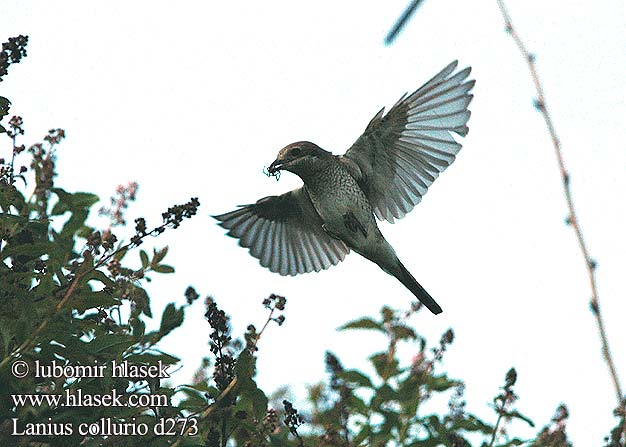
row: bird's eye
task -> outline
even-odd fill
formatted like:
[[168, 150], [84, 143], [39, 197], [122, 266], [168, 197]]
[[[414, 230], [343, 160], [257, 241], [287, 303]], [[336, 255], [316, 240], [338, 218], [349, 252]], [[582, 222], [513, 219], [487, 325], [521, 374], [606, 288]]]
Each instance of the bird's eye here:
[[291, 155], [295, 156], [299, 156], [301, 152], [301, 151], [300, 147], [295, 147], [291, 149]]

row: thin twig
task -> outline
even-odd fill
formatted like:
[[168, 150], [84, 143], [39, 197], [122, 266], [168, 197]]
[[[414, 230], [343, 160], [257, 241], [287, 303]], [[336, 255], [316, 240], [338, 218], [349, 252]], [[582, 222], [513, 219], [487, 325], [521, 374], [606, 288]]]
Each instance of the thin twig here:
[[493, 430], [491, 440], [488, 447], [493, 447], [497, 434], [502, 418], [503, 414], [500, 410], [498, 416], [496, 423]]
[[13, 185], [14, 181], [14, 166], [15, 158], [17, 147], [16, 140], [17, 142], [17, 132], [15, 132], [11, 134], [13, 146], [12, 151], [12, 155], [10, 167], [10, 185]]
[[[198, 420], [202, 421], [209, 417], [218, 406], [218, 405], [232, 390], [238, 382], [238, 378], [234, 377], [227, 386], [220, 394], [211, 405], [206, 408], [199, 416]], [[261, 336], [266, 329], [272, 318], [275, 311], [277, 309], [275, 305], [270, 308], [270, 313], [260, 332], [256, 336], [252, 345], [255, 349], [261, 337]], [[182, 443], [183, 437], [188, 435], [192, 428], [190, 426], [171, 447], [177, 447]], [[223, 442], [228, 439], [222, 434]]]
[[261, 330], [256, 334], [252, 347], [256, 348], [261, 337], [268, 325], [272, 320], [272, 317], [276, 309], [277, 308], [273, 306], [270, 310], [270, 313]]
[[536, 69], [535, 59], [532, 53], [528, 51], [524, 43], [514, 27], [510, 16], [503, 0], [496, 0], [504, 20], [507, 32], [510, 34], [527, 63], [537, 94], [535, 105], [543, 117], [548, 129], [556, 155], [569, 214], [567, 221], [573, 228], [586, 266], [591, 290], [591, 299], [590, 306], [596, 320], [601, 341], [603, 355], [608, 367], [615, 391], [619, 407], [624, 407], [624, 399], [620, 382], [609, 347], [609, 344], [601, 312], [595, 274], [596, 263], [590, 256], [575, 209], [570, 186], [570, 177], [565, 167], [561, 144], [556, 132], [552, 119], [547, 107], [544, 91]]
[[[234, 377], [228, 385], [220, 394], [215, 400], [213, 404], [203, 411], [203, 412], [197, 420], [202, 421], [209, 417], [217, 407], [218, 405], [228, 394], [235, 386], [238, 382], [237, 377]], [[185, 436], [189, 434], [193, 427], [188, 427], [185, 431], [176, 442], [173, 443], [171, 447], [178, 447], [183, 441]]]
[[398, 19], [394, 25], [385, 38], [384, 44], [390, 45], [395, 39], [398, 34], [404, 27], [422, 1], [423, 0], [412, 0], [403, 13]]

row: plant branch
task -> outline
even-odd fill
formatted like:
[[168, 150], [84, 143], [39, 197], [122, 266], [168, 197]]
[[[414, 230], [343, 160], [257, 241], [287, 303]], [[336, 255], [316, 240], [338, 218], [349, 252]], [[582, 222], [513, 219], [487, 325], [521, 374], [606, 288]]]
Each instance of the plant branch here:
[[190, 202], [184, 205], [170, 208], [167, 213], [163, 213], [164, 223], [148, 232], [144, 230], [137, 230], [137, 234], [133, 237], [129, 243], [109, 253], [104, 253], [102, 257], [91, 267], [85, 269], [77, 273], [68, 285], [63, 297], [56, 305], [51, 313], [38, 325], [30, 336], [16, 349], [0, 361], [0, 370], [13, 358], [19, 355], [20, 353], [33, 347], [39, 334], [46, 328], [50, 321], [58, 315], [61, 310], [69, 301], [73, 295], [82, 278], [99, 268], [119, 252], [134, 248], [140, 245], [147, 236], [155, 236], [160, 234], [166, 230], [169, 226], [176, 228], [180, 223], [184, 217], [190, 217], [195, 214], [198, 204], [197, 199], [192, 198]]
[[30, 349], [35, 342], [38, 336], [47, 326], [50, 321], [59, 313], [62, 308], [71, 298], [82, 277], [90, 271], [77, 274], [76, 276], [66, 291], [62, 299], [58, 302], [50, 316], [45, 319], [38, 325], [30, 336], [15, 350], [0, 362], [0, 370], [13, 358], [17, 356], [21, 352]]
[[596, 263], [591, 257], [583, 235], [582, 229], [576, 212], [570, 186], [570, 177], [565, 165], [561, 144], [556, 132], [551, 116], [547, 107], [544, 91], [536, 69], [535, 58], [529, 51], [518, 33], [514, 27], [510, 16], [503, 0], [496, 0], [504, 20], [507, 32], [510, 34], [527, 63], [536, 91], [537, 96], [535, 102], [536, 107], [543, 117], [549, 132], [557, 159], [569, 215], [567, 221], [574, 230], [586, 267], [591, 290], [591, 299], [590, 306], [597, 323], [602, 346], [602, 352], [608, 367], [618, 402], [618, 406], [623, 407], [623, 394], [620, 382], [611, 353], [600, 306], [595, 273]]
[[253, 344], [253, 348], [256, 348], [261, 337], [268, 325], [273, 319], [273, 315], [276, 309], [276, 307], [272, 307], [268, 316], [263, 326], [259, 332], [255, 336]]
[[384, 44], [388, 45], [392, 44], [395, 39], [399, 33], [405, 26], [416, 10], [419, 5], [421, 4], [422, 0], [412, 0], [405, 10], [393, 26], [385, 38]]
[[[282, 312], [285, 308], [286, 298], [275, 294], [271, 294], [269, 298], [263, 300], [263, 304], [270, 312], [261, 330], [257, 334], [252, 333], [253, 336], [248, 346], [252, 352], [256, 351], [259, 340], [271, 321], [276, 322], [280, 327], [285, 319], [284, 314], [274, 318], [274, 314], [277, 310]], [[252, 328], [254, 330], [253, 325]]]
[[489, 447], [493, 447], [494, 443], [496, 439], [497, 433], [502, 419], [503, 413], [502, 411], [498, 411], [498, 417], [495, 425], [493, 430], [491, 440], [489, 444]]
[[[237, 383], [237, 376], [231, 380], [231, 381], [215, 400], [214, 403], [204, 410], [200, 416], [198, 421], [202, 421], [208, 418], [217, 407], [220, 402], [227, 396]], [[190, 426], [181, 436], [171, 447], [178, 447], [183, 442], [184, 436], [187, 436], [192, 429]]]

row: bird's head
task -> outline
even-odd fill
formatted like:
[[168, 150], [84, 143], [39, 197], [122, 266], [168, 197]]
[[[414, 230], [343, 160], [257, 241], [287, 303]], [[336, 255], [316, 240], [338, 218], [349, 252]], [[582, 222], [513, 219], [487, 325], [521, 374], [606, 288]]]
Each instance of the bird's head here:
[[303, 141], [290, 144], [279, 151], [278, 155], [268, 168], [269, 174], [275, 174], [281, 170], [286, 170], [298, 174], [302, 173], [304, 168], [305, 169], [319, 159], [330, 154], [330, 152], [324, 150], [310, 142]]

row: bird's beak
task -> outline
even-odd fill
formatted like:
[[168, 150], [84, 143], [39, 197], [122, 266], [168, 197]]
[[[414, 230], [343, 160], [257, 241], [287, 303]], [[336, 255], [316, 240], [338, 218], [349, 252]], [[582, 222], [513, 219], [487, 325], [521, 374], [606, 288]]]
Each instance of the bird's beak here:
[[271, 174], [273, 174], [279, 171], [280, 171], [281, 167], [284, 163], [284, 161], [282, 160], [276, 159], [276, 160], [272, 162], [268, 168], [268, 172]]

